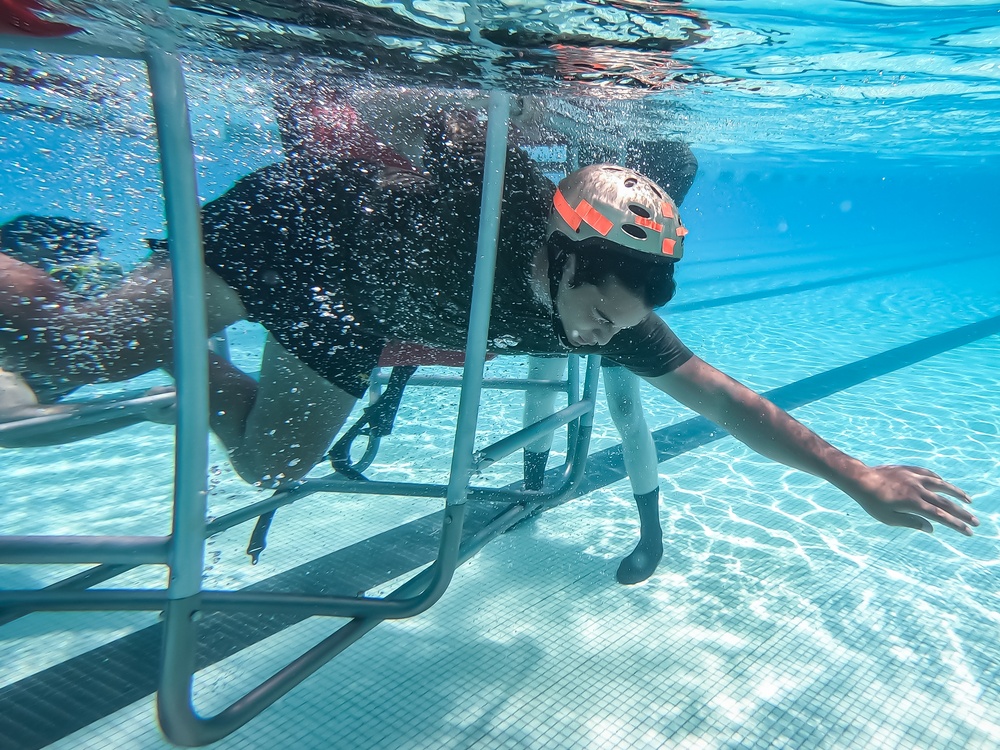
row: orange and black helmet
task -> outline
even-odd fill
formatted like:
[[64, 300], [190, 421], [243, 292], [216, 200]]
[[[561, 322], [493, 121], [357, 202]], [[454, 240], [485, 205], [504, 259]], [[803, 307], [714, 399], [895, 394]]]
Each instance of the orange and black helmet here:
[[555, 194], [546, 232], [546, 239], [557, 231], [573, 242], [601, 239], [647, 258], [654, 258], [674, 262], [681, 259], [687, 229], [682, 225], [676, 205], [669, 195], [650, 179], [631, 169], [610, 164], [595, 164], [574, 171], [561, 180]]

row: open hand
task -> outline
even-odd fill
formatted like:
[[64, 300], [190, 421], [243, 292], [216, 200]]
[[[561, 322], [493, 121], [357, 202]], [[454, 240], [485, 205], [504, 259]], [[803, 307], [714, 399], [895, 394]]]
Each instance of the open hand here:
[[932, 533], [934, 521], [969, 536], [973, 535], [970, 526], [979, 526], [979, 521], [969, 510], [942, 495], [949, 495], [967, 504], [972, 502], [967, 494], [929, 470], [916, 466], [884, 465], [870, 468], [856, 480], [855, 485], [847, 491], [868, 514], [886, 525], [908, 527]]

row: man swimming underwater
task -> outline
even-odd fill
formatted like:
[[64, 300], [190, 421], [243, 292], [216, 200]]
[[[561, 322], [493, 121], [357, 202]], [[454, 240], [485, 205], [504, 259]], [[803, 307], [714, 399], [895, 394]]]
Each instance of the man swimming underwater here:
[[[203, 209], [208, 315], [212, 331], [245, 317], [268, 329], [259, 383], [211, 354], [211, 424], [244, 479], [269, 483], [300, 477], [319, 461], [360, 395], [386, 341], [395, 338], [449, 348], [464, 347], [483, 177], [483, 128], [473, 116], [441, 116], [429, 124], [423, 173], [345, 160], [324, 164], [291, 158], [248, 175]], [[968, 504], [968, 495], [925, 468], [905, 466], [869, 466], [841, 452], [774, 405], [693, 355], [654, 311], [674, 295], [673, 266], [682, 257], [685, 231], [673, 202], [664, 190], [638, 172], [611, 165], [593, 165], [569, 174], [555, 190], [522, 151], [508, 148], [489, 349], [498, 353], [597, 352], [611, 357], [663, 392], [706, 417], [761, 454], [831, 482], [882, 523], [931, 531], [933, 521], [968, 535], [978, 519], [947, 495]], [[0, 346], [26, 370], [62, 376], [72, 383], [125, 379], [171, 363], [170, 270], [160, 258], [143, 265], [115, 289], [97, 300], [80, 300], [40, 270], [6, 255], [0, 256]]]

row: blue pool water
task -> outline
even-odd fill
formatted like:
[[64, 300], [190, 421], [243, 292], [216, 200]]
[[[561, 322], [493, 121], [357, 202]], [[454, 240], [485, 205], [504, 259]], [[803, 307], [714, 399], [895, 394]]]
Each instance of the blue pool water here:
[[[502, 535], [459, 570], [443, 600], [415, 619], [386, 622], [219, 746], [233, 748], [979, 748], [1000, 747], [1000, 338], [982, 325], [1000, 316], [1000, 54], [1000, 5], [984, 2], [704, 2], [694, 3], [316, 3], [305, 9], [192, 3], [172, 11], [188, 75], [202, 199], [218, 196], [240, 176], [283, 157], [268, 91], [290, 70], [334, 77], [377, 116], [373, 92], [399, 85], [504, 87], [544, 103], [565, 128], [610, 140], [632, 133], [687, 140], [699, 159], [699, 173], [682, 211], [691, 232], [674, 299], [662, 313], [697, 355], [783, 406], [833, 444], [866, 462], [926, 465], [970, 493], [981, 524], [971, 539], [938, 527], [933, 536], [879, 525], [831, 485], [768, 461], [729, 437], [712, 435], [690, 411], [643, 385], [644, 408], [658, 445], [665, 558], [647, 583], [618, 586], [614, 571], [637, 537], [638, 523], [616, 431], [600, 398], [588, 474], [580, 496]], [[156, 147], [143, 68], [135, 61], [8, 49], [0, 36], [2, 69], [41, 72], [56, 83], [0, 81], [0, 223], [24, 213], [55, 214], [97, 222], [110, 230], [101, 250], [128, 266], [140, 260], [142, 238], [164, 236]], [[149, 674], [157, 655], [156, 613], [35, 613], [0, 626], [0, 748], [166, 748], [155, 726]], [[434, 538], [437, 499], [319, 495], [280, 510], [259, 566], [248, 564], [246, 523], [208, 540], [206, 588], [327, 586], [340, 594], [385, 594], [420, 565], [409, 552]], [[169, 532], [173, 437], [169, 426], [144, 424], [64, 446], [0, 451], [2, 534], [163, 534]], [[199, 711], [216, 712], [333, 630], [328, 619], [226, 625], [195, 686]], [[448, 471], [457, 405], [455, 390], [412, 387], [370, 473], [376, 478], [437, 482]], [[61, 9], [95, 44], [130, 49], [139, 43], [142, 21], [129, 3], [75, 4]], [[238, 479], [213, 443], [208, 508], [213, 518], [267, 495]], [[490, 443], [520, 426], [522, 394], [487, 392], [476, 444]], [[66, 577], [65, 566], [0, 566], [0, 589], [37, 588]], [[263, 333], [241, 323], [229, 331], [235, 363], [254, 371]], [[522, 478], [518, 455], [490, 467], [476, 482], [503, 487]], [[162, 572], [132, 571], [107, 585], [161, 586]], [[523, 358], [500, 358], [487, 365], [491, 375], [525, 375]], [[140, 390], [169, 380], [152, 373], [127, 386]], [[72, 398], [119, 392], [117, 386], [91, 386]], [[375, 34], [344, 23], [350, 10]]]

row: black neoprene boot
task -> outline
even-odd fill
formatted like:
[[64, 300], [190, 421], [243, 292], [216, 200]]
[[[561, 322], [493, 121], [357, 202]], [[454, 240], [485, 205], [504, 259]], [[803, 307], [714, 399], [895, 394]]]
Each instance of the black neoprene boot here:
[[621, 561], [616, 576], [618, 582], [627, 585], [636, 584], [649, 578], [656, 569], [663, 555], [662, 531], [659, 520], [659, 487], [651, 492], [635, 496], [640, 520], [640, 539], [634, 550]]
[[524, 449], [524, 489], [529, 490], [536, 491], [541, 489], [543, 484], [545, 471], [549, 454], [549, 451], [535, 452]]

